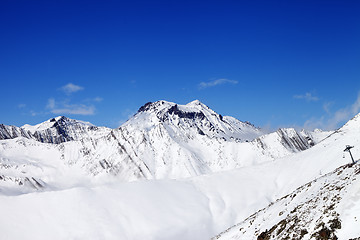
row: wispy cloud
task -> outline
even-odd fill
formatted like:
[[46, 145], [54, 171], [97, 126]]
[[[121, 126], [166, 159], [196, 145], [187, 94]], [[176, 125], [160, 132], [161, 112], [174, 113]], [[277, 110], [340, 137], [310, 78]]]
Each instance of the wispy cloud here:
[[44, 113], [41, 112], [37, 112], [33, 110], [30, 110], [30, 115], [34, 117], [35, 116], [37, 116]]
[[47, 111], [53, 114], [64, 115], [68, 114], [77, 115], [94, 115], [96, 111], [96, 107], [93, 105], [104, 100], [99, 96], [91, 98], [83, 99], [81, 102], [73, 103], [70, 96], [71, 94], [79, 91], [84, 90], [84, 87], [70, 83], [69, 83], [64, 86], [58, 88], [68, 96], [60, 100], [52, 98], [49, 98], [46, 104]]
[[294, 95], [293, 98], [298, 99], [303, 99], [309, 102], [316, 101], [320, 100], [319, 99], [318, 97], [312, 95], [312, 94], [308, 92], [303, 95]]
[[46, 108], [50, 110], [51, 113], [56, 114], [65, 114], [84, 115], [94, 115], [95, 113], [95, 107], [91, 105], [79, 104], [70, 104], [63, 102], [57, 103], [54, 98], [50, 98], [47, 103]]
[[232, 80], [224, 78], [219, 78], [221, 79], [217, 79], [212, 81], [206, 82], [202, 82], [199, 84], [199, 88], [202, 89], [210, 87], [212, 87], [225, 84], [236, 84], [239, 82], [235, 80]]
[[352, 104], [346, 107], [342, 108], [338, 110], [334, 113], [332, 114], [329, 112], [327, 113], [332, 115], [328, 118], [326, 118], [323, 116], [319, 118], [312, 118], [306, 121], [304, 125], [304, 128], [310, 129], [319, 128], [329, 130], [333, 130], [339, 127], [339, 124], [342, 124], [350, 119], [354, 116], [359, 113], [360, 109], [360, 92], [355, 102]]
[[360, 107], [360, 94], [359, 92], [357, 100], [355, 101], [351, 107], [351, 114], [354, 115], [358, 113], [359, 113]]
[[330, 114], [330, 110], [331, 106], [335, 103], [333, 102], [326, 102], [323, 104], [323, 108], [326, 113]]
[[103, 100], [103, 98], [99, 97], [95, 97], [93, 100], [93, 101], [98, 102], [102, 102]]
[[59, 89], [63, 91], [64, 93], [65, 91], [65, 94], [69, 95], [76, 92], [83, 90], [84, 88], [78, 85], [76, 85], [72, 83], [69, 83]]
[[89, 103], [99, 103], [103, 101], [104, 99], [102, 97], [96, 96], [98, 97], [88, 98], [84, 99], [83, 102], [91, 104]]
[[30, 109], [30, 108], [27, 104], [21, 103], [17, 105], [18, 109], [20, 110], [23, 115], [25, 115], [29, 116], [29, 115], [33, 117], [41, 115], [44, 115], [44, 112], [42, 111]]
[[65, 105], [64, 108], [61, 108], [53, 109], [50, 111], [54, 114], [66, 114], [83, 115], [94, 115], [95, 113], [95, 107], [93, 106], [88, 106], [81, 104], [73, 104], [71, 105]]
[[46, 108], [50, 109], [54, 109], [55, 107], [55, 99], [52, 98], [48, 99], [48, 101], [46, 107]]
[[334, 130], [327, 127], [326, 128], [325, 119], [323, 115], [322, 117], [318, 118], [313, 117], [305, 121], [303, 128], [308, 130], [312, 130], [318, 128], [318, 129], [329, 130]]
[[328, 123], [328, 127], [333, 128], [335, 128], [338, 124], [348, 120], [359, 112], [360, 108], [360, 92], [355, 102], [350, 106], [346, 107], [335, 112], [335, 113]]

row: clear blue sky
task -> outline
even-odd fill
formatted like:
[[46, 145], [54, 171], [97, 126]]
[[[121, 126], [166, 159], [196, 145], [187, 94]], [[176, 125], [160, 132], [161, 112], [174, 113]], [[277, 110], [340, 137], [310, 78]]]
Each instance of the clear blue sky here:
[[89, 121], [97, 125], [116, 127], [137, 111], [140, 106], [149, 101], [166, 100], [183, 104], [198, 99], [222, 115], [230, 115], [244, 121], [249, 121], [258, 126], [274, 128], [285, 126], [335, 128], [360, 110], [360, 1], [352, 1], [150, 1], [24, 1], [2, 0], [0, 10], [0, 78], [1, 84], [0, 123], [18, 125], [39, 123], [54, 116], [63, 115], [76, 119]]

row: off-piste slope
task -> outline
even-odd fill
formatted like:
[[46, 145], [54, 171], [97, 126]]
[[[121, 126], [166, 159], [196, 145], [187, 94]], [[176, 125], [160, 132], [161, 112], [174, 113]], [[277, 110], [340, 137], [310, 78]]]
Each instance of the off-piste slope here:
[[228, 239], [254, 239], [258, 240], [275, 239], [360, 239], [360, 168], [359, 164], [348, 164], [338, 168], [334, 171], [323, 176], [304, 185], [287, 195], [270, 204], [268, 207], [258, 211], [240, 223], [228, 229], [214, 238], [223, 240]]
[[[270, 191], [263, 191], [263, 197], [270, 199], [271, 204], [266, 208], [262, 209], [216, 237], [222, 239], [337, 239], [347, 239], [360, 237], [360, 231], [358, 227], [360, 215], [360, 200], [359, 163], [352, 166], [345, 164], [352, 162], [349, 154], [343, 152], [346, 145], [353, 145], [352, 153], [356, 160], [360, 157], [360, 113], [341, 128], [312, 148], [294, 155], [277, 160], [273, 164], [269, 163], [249, 169], [253, 173], [248, 182], [254, 181], [254, 187], [261, 189], [266, 185]], [[244, 186], [240, 186], [238, 190], [243, 192], [245, 196], [251, 195], [253, 191]], [[239, 169], [239, 175], [244, 170]], [[336, 168], [340, 165], [344, 167]], [[311, 182], [314, 178], [319, 178]], [[262, 179], [258, 181], [257, 177]]]

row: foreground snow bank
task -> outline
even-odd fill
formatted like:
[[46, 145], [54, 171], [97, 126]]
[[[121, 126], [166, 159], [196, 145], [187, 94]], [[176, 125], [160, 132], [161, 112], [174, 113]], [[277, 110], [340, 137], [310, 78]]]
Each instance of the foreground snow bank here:
[[0, 211], [4, 217], [0, 218], [0, 229], [3, 239], [195, 239], [205, 239], [212, 231], [211, 214], [206, 197], [189, 183], [169, 180], [170, 181], [155, 181], [115, 184], [91, 188], [74, 188], [66, 190], [25, 194], [17, 196], [0, 196]]

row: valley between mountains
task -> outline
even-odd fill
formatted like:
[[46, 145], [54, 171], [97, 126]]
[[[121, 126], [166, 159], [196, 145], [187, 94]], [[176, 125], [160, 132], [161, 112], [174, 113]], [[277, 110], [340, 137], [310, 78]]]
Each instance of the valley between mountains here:
[[0, 211], [3, 216], [0, 220], [0, 231], [3, 239], [208, 239], [360, 239], [360, 207], [359, 162], [352, 163], [348, 152], [343, 159], [343, 151], [346, 145], [355, 146], [351, 150], [356, 161], [360, 156], [360, 115], [356, 116], [339, 129], [332, 131], [311, 131], [282, 128], [274, 132], [266, 132], [248, 122], [243, 122], [229, 116], [222, 116], [196, 100], [185, 105], [164, 101], [150, 102], [143, 105], [133, 117], [116, 129], [95, 126], [90, 123], [59, 116], [34, 126], [26, 125], [19, 127], [0, 124]]

